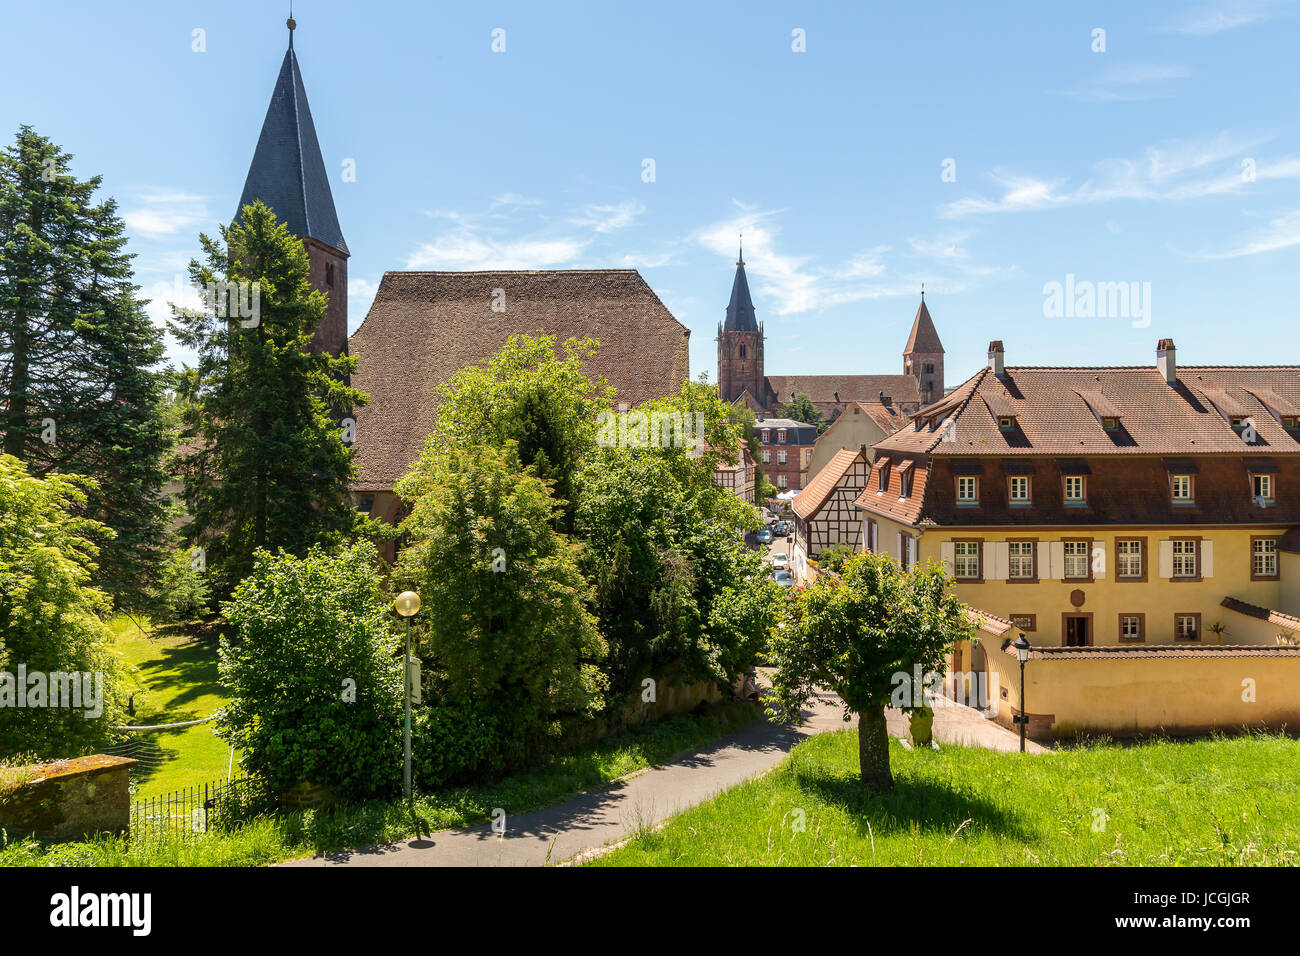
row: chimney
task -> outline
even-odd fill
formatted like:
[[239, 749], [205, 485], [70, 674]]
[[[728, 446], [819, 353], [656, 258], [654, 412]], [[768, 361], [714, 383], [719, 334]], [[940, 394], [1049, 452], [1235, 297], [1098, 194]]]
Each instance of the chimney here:
[[1005, 378], [1004, 351], [1003, 341], [999, 340], [994, 340], [989, 343], [988, 352], [988, 367], [991, 368], [995, 376], [1000, 379]]
[[1158, 340], [1156, 366], [1168, 385], [1173, 386], [1177, 385], [1177, 376], [1174, 341], [1171, 337]]

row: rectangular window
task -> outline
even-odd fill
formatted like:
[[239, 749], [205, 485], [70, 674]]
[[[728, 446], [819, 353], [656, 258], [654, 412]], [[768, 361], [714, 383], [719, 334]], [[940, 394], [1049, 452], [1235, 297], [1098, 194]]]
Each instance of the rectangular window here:
[[976, 477], [970, 476], [961, 476], [957, 478], [957, 499], [959, 503], [970, 504], [976, 503], [978, 499], [978, 481]]
[[1177, 503], [1189, 503], [1193, 502], [1193, 484], [1191, 475], [1174, 475], [1171, 479], [1172, 500]]
[[887, 489], [888, 483], [888, 476], [889, 468], [887, 464], [879, 468], [878, 477], [878, 490], [881, 494]]
[[1036, 631], [1036, 614], [1011, 614], [1010, 619], [1015, 627], [1020, 630], [1028, 632]]
[[956, 541], [954, 545], [954, 578], [965, 580], [978, 580], [980, 576], [980, 542], [974, 541]]
[[1119, 617], [1119, 641], [1124, 642], [1143, 642], [1145, 638], [1144, 631], [1144, 614], [1124, 614]]
[[1274, 499], [1273, 475], [1269, 474], [1256, 474], [1252, 476], [1252, 493], [1254, 498], [1265, 503], [1271, 503]]
[[1200, 638], [1200, 613], [1175, 615], [1175, 638], [1179, 640], [1194, 641]]
[[786, 443], [786, 437], [787, 433], [785, 429], [779, 429], [777, 434], [778, 436], [777, 441], [782, 444]]
[[910, 496], [912, 473], [910, 470], [900, 475], [900, 501]]
[[1008, 546], [1008, 580], [1032, 580], [1036, 578], [1035, 567], [1036, 541], [1009, 541]]
[[1085, 502], [1085, 481], [1083, 476], [1064, 476], [1064, 499], [1067, 504], [1081, 504]]
[[1173, 578], [1198, 578], [1198, 541], [1194, 539], [1176, 539], [1172, 541], [1173, 555]]
[[1252, 567], [1251, 574], [1252, 580], [1273, 580], [1278, 578], [1278, 539], [1267, 537], [1253, 537], [1252, 542]]
[[1012, 504], [1028, 504], [1030, 500], [1030, 480], [1028, 476], [1013, 476], [1009, 478], [1009, 498]]
[[778, 479], [777, 484], [779, 488], [784, 489], [787, 487], [787, 477], [784, 473], [778, 474]]
[[1064, 578], [1068, 580], [1085, 580], [1091, 577], [1091, 565], [1090, 560], [1091, 542], [1086, 540], [1069, 540], [1064, 542]]
[[1014, 431], [1016, 426], [1016, 421], [1014, 417], [1010, 416], [1001, 416], [999, 419], [999, 427], [1001, 431], [1006, 432]]
[[761, 459], [763, 464], [770, 464], [771, 460], [771, 454], [769, 450], [765, 449], [761, 453]]
[[1143, 564], [1143, 542], [1139, 539], [1118, 539], [1116, 543], [1117, 579], [1140, 579], [1144, 577]]
[[770, 431], [767, 429], [763, 429], [761, 433], [761, 443], [766, 444], [770, 444]]
[[778, 451], [777, 463], [780, 465], [784, 465], [787, 464], [787, 454], [785, 450]]

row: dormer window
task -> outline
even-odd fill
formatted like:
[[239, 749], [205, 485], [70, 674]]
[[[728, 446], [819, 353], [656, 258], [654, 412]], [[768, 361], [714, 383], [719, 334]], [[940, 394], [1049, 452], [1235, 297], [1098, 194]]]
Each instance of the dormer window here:
[[1295, 430], [1300, 427], [1300, 418], [1293, 415], [1289, 415], [1285, 416], [1282, 416], [1282, 427], [1288, 430]]
[[1030, 478], [1026, 476], [1010, 476], [1008, 480], [1008, 487], [1009, 499], [1012, 504], [1025, 505], [1030, 504]]
[[1016, 426], [1016, 418], [1013, 416], [1000, 416], [998, 422], [1000, 431], [1005, 432], [1011, 432], [1015, 430]]
[[978, 478], [974, 476], [957, 476], [957, 500], [959, 504], [972, 505], [978, 503]]
[[911, 480], [912, 476], [910, 471], [900, 474], [900, 501], [909, 498], [912, 484]]
[[1190, 504], [1194, 502], [1194, 487], [1193, 476], [1188, 474], [1176, 474], [1171, 476], [1171, 496], [1174, 503], [1181, 504]]
[[1110, 416], [1102, 417], [1103, 428], [1108, 432], [1115, 432], [1120, 430], [1120, 421], [1118, 417]]
[[770, 444], [770, 431], [767, 429], [763, 429], [761, 433], [761, 442], [764, 444]]
[[1064, 500], [1067, 505], [1073, 504], [1078, 505], [1085, 503], [1086, 499], [1085, 477], [1077, 475], [1069, 475], [1064, 477]]
[[889, 458], [880, 458], [875, 464], [878, 476], [877, 484], [878, 486], [877, 494], [883, 494], [888, 487], [889, 479]]
[[779, 429], [777, 433], [778, 436], [777, 441], [782, 444], [786, 443], [786, 437], [787, 433], [785, 429]]

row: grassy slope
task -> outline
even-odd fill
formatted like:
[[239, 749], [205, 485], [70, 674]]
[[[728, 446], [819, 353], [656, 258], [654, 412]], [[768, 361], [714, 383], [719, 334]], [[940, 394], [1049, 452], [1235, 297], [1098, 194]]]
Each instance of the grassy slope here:
[[119, 838], [43, 847], [31, 841], [0, 847], [0, 866], [49, 865], [145, 866], [166, 865], [244, 866], [261, 865], [301, 856], [396, 840], [433, 831], [488, 822], [493, 807], [503, 807], [512, 815], [554, 804], [580, 791], [593, 789], [639, 769], [667, 762], [684, 751], [697, 749], [758, 716], [755, 706], [729, 701], [700, 716], [688, 715], [657, 721], [567, 754], [554, 756], [521, 773], [487, 784], [437, 793], [417, 799], [414, 819], [401, 802], [379, 803], [259, 819], [234, 832], [140, 846]]
[[[962, 748], [915, 752], [890, 743], [896, 791], [887, 797], [865, 795], [859, 785], [856, 731], [827, 734], [803, 743], [772, 773], [740, 785], [596, 861], [596, 865], [1142, 865], [1295, 864], [1300, 861], [1300, 804], [1295, 800], [1300, 773], [1300, 742], [1277, 735], [1190, 742], [1154, 742], [1132, 747], [1094, 746], [1033, 757]], [[806, 818], [805, 832], [795, 832], [800, 809]]]
[[[136, 715], [127, 720], [137, 726], [182, 722], [209, 716], [226, 701], [217, 677], [217, 648], [215, 640], [201, 640], [182, 633], [142, 631], [132, 619], [120, 615], [110, 622], [120, 656], [134, 671], [128, 682], [129, 691], [135, 692]], [[213, 735], [210, 722], [183, 729], [137, 733], [133, 738], [158, 745], [160, 761], [156, 766], [148, 758], [135, 774], [138, 787], [135, 797], [147, 797], [186, 787], [225, 779], [230, 755], [229, 745]]]

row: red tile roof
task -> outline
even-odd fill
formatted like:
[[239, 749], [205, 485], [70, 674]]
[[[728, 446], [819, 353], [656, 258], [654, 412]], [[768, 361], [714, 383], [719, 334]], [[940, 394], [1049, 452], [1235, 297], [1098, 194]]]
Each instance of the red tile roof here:
[[815, 515], [830, 497], [839, 483], [849, 471], [855, 462], [863, 459], [862, 449], [840, 449], [791, 502], [792, 510], [800, 517], [806, 520]]
[[796, 393], [806, 393], [814, 403], [878, 402], [881, 391], [894, 402], [918, 403], [920, 399], [918, 379], [910, 375], [783, 375], [767, 376], [766, 381], [780, 403], [788, 403]]
[[1245, 615], [1259, 619], [1293, 631], [1300, 631], [1300, 618], [1271, 609], [1248, 603], [1232, 597], [1225, 597], [1221, 602], [1221, 606]]
[[[1084, 647], [1060, 647], [1034, 646], [1030, 652], [1030, 660], [1056, 660], [1097, 661], [1154, 658], [1244, 658], [1271, 657], [1300, 657], [1300, 646], [1282, 645], [1200, 645], [1189, 642], [1184, 644], [1168, 645], [1127, 644], [1123, 645], [1100, 645]], [[1014, 655], [1014, 648], [1007, 647], [1006, 652]]]
[[[914, 424], [877, 444], [877, 450], [919, 452], [937, 455], [1179, 455], [1300, 453], [1300, 433], [1285, 430], [1253, 389], [1271, 394], [1278, 404], [1300, 403], [1300, 367], [1183, 367], [1178, 369], [1178, 385], [1171, 387], [1154, 367], [1106, 368], [1008, 368], [1002, 380], [984, 368], [950, 395], [914, 416]], [[1253, 417], [1258, 438], [1254, 445], [1246, 444], [1223, 415]], [[995, 414], [1015, 415], [1018, 428], [1010, 434], [999, 430]], [[955, 418], [955, 441], [943, 441], [942, 420], [950, 414]], [[1106, 432], [1097, 416], [1120, 417], [1120, 432]], [[984, 401], [970, 402], [977, 395]]]

